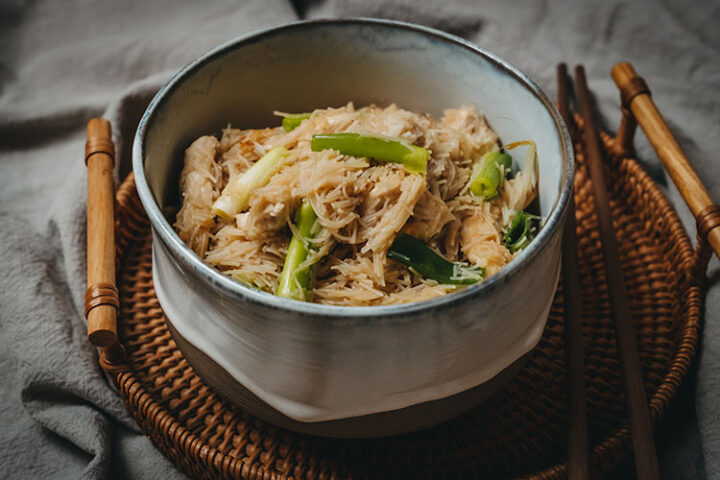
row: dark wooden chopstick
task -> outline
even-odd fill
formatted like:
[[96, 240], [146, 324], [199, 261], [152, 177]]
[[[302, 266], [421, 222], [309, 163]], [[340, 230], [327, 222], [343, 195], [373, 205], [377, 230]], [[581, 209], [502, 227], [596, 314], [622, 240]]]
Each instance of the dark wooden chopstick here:
[[[585, 480], [589, 479], [587, 409], [585, 391], [585, 354], [582, 333], [582, 315], [580, 299], [580, 288], [574, 194], [571, 194], [568, 207], [567, 217], [562, 246], [562, 267], [564, 310], [565, 321], [564, 332], [566, 347], [566, 368], [568, 395], [568, 475], [571, 480]], [[560, 64], [557, 69], [558, 91], [558, 101], [560, 113], [569, 129], [573, 132], [569, 106], [567, 69], [565, 64]]]
[[637, 479], [642, 480], [656, 480], [659, 476], [658, 461], [650, 416], [634, 330], [631, 322], [630, 309], [625, 284], [620, 265], [619, 249], [612, 222], [609, 200], [603, 173], [603, 152], [600, 146], [598, 132], [595, 124], [593, 108], [583, 66], [578, 66], [575, 71], [576, 91], [584, 123], [585, 141], [587, 152], [586, 162], [590, 175], [600, 232], [609, 296], [617, 333], [623, 374], [625, 394], [630, 423]]

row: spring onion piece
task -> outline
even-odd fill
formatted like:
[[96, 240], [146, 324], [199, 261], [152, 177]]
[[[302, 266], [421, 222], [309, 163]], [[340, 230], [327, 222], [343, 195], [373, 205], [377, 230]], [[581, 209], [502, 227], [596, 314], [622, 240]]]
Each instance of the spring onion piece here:
[[450, 262], [421, 241], [410, 235], [401, 232], [393, 242], [387, 253], [387, 257], [398, 261], [425, 278], [434, 280], [441, 284], [462, 285], [475, 283], [483, 279], [486, 273], [485, 269], [481, 267], [473, 267], [460, 262]]
[[504, 146], [503, 148], [510, 150], [520, 146], [528, 146], [525, 161], [522, 170], [524, 176], [528, 179], [533, 188], [536, 188], [537, 182], [537, 172], [538, 168], [537, 151], [537, 147], [535, 142], [531, 140], [525, 140], [511, 143]]
[[259, 285], [253, 282], [248, 280], [244, 274], [237, 271], [229, 271], [224, 273], [228, 274], [229, 273], [231, 277], [236, 281], [246, 286], [257, 290], [264, 291], [265, 289]]
[[311, 113], [299, 113], [295, 114], [283, 114], [282, 125], [285, 131], [289, 132], [295, 129], [301, 124], [303, 120], [310, 118]]
[[503, 244], [513, 253], [523, 249], [527, 246], [534, 237], [537, 231], [537, 222], [540, 217], [522, 211], [518, 211], [513, 218], [508, 228], [503, 235]]
[[350, 133], [336, 133], [334, 134], [317, 134], [312, 136], [311, 147], [312, 151], [316, 152], [328, 149], [336, 150], [342, 154], [350, 156], [371, 158], [377, 161], [402, 164], [406, 170], [415, 173], [426, 173], [429, 152], [425, 149], [411, 144], [405, 140], [398, 138]]
[[232, 178], [223, 191], [221, 195], [213, 204], [213, 213], [227, 220], [232, 220], [236, 214], [241, 212], [247, 208], [250, 196], [253, 191], [266, 185], [274, 172], [283, 159], [289, 155], [289, 151], [282, 147], [275, 147], [269, 151], [245, 172]]
[[484, 154], [480, 159], [473, 167], [469, 185], [469, 190], [475, 196], [481, 197], [485, 200], [489, 200], [495, 197], [500, 189], [505, 178], [506, 173], [510, 171], [512, 163], [512, 157], [506, 153], [494, 151]]
[[304, 301], [312, 301], [312, 286], [314, 282], [314, 265], [301, 268], [302, 264], [307, 260], [312, 248], [309, 242], [318, 234], [320, 227], [317, 217], [309, 201], [305, 199], [295, 214], [294, 222], [298, 233], [291, 238], [276, 294], [278, 296]]

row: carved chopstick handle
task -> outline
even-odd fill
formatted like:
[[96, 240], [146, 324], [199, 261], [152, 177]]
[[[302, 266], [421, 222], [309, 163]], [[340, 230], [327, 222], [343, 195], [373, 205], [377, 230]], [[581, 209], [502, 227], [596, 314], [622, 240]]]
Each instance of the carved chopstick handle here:
[[88, 286], [85, 297], [85, 314], [88, 324], [88, 337], [90, 342], [97, 347], [110, 348], [117, 345], [117, 314], [119, 307], [119, 297], [115, 281], [114, 203], [113, 182], [114, 147], [111, 137], [111, 125], [106, 119], [94, 118], [88, 122], [85, 155], [87, 170], [87, 280]]
[[720, 258], [720, 227], [720, 207], [712, 201], [710, 195], [677, 142], [651, 98], [649, 90], [642, 77], [638, 76], [631, 64], [623, 62], [614, 66], [610, 74], [620, 90], [623, 104], [633, 115], [645, 133], [671, 178], [698, 222], [698, 233], [704, 237]]

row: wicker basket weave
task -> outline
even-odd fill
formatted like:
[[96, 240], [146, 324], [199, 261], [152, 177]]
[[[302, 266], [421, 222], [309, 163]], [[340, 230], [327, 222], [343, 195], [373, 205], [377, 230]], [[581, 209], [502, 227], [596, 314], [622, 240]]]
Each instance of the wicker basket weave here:
[[[121, 304], [118, 326], [121, 341], [127, 352], [125, 363], [104, 366], [136, 420], [149, 437], [177, 465], [194, 478], [246, 479], [513, 478], [566, 478], [566, 397], [563, 330], [562, 292], [559, 288], [541, 341], [522, 370], [506, 387], [469, 413], [431, 429], [404, 436], [371, 440], [334, 440], [301, 435], [268, 425], [219, 398], [192, 370], [172, 340], [153, 289], [151, 269], [151, 233], [130, 176], [117, 192], [116, 229], [118, 276]], [[695, 258], [688, 236], [664, 195], [633, 159], [612, 157], [607, 172], [612, 210], [652, 416], [659, 421], [687, 372], [694, 353], [699, 333], [702, 298], [701, 289], [690, 281]], [[611, 317], [593, 201], [584, 160], [583, 144], [576, 144], [578, 166], [575, 187], [586, 358], [586, 375], [592, 470], [599, 474], [611, 469], [628, 452], [628, 431], [614, 325]], [[614, 138], [602, 136], [608, 151], [617, 151]]]

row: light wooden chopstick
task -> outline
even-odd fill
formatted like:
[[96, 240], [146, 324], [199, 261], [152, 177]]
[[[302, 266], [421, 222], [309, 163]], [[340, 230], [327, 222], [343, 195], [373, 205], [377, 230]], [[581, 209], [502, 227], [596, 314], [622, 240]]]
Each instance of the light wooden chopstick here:
[[95, 118], [88, 121], [85, 155], [88, 176], [87, 185], [87, 282], [88, 286], [85, 297], [85, 313], [88, 323], [88, 337], [90, 342], [101, 349], [103, 360], [110, 362], [120, 360], [123, 354], [123, 350], [118, 341], [117, 328], [117, 315], [119, 307], [119, 294], [115, 282], [114, 200], [113, 183], [114, 144], [111, 139], [111, 126], [107, 120]]
[[614, 66], [610, 74], [622, 93], [624, 105], [631, 110], [634, 117], [645, 133], [666, 169], [691, 211], [698, 221], [699, 234], [705, 238], [720, 259], [720, 207], [712, 202], [710, 195], [668, 127], [664, 119], [653, 102], [646, 84], [629, 63], [621, 62]]

